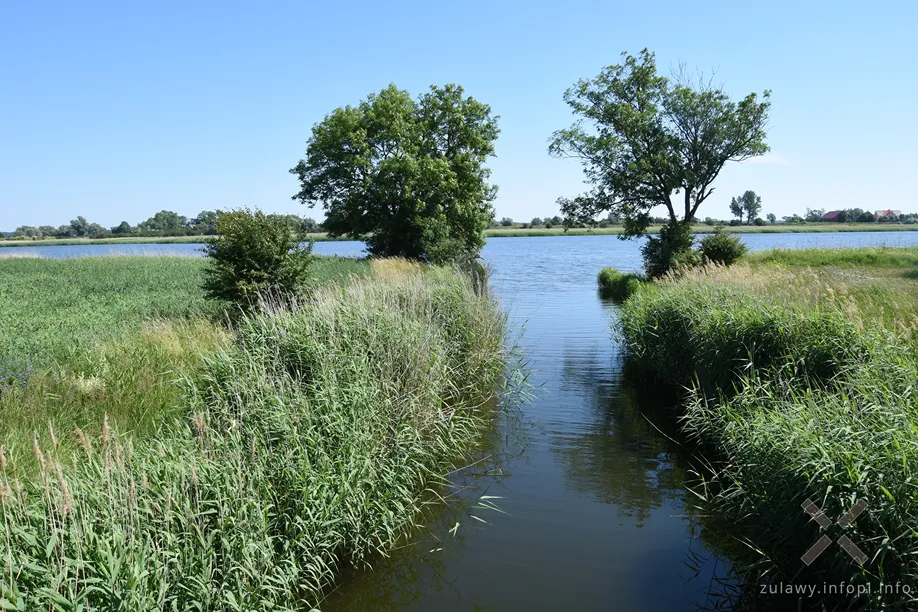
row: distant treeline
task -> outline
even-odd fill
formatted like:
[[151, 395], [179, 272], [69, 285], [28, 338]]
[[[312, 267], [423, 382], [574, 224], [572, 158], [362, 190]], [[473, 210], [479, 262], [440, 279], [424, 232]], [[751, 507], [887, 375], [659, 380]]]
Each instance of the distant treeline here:
[[[694, 223], [702, 223], [709, 226], [725, 225], [736, 226], [747, 224], [761, 226], [777, 223], [801, 224], [819, 222], [826, 213], [826, 209], [807, 209], [804, 216], [795, 214], [779, 218], [770, 212], [765, 218], [756, 217], [750, 221], [743, 221], [740, 217], [728, 220], [709, 217], [692, 219]], [[542, 218], [536, 217], [529, 222], [518, 222], [508, 217], [504, 217], [499, 220], [493, 220], [490, 225], [493, 228], [504, 227], [508, 228], [567, 227], [598, 227], [602, 228], [622, 225], [622, 219], [614, 214], [609, 215], [589, 225], [581, 222], [572, 222], [559, 216]], [[918, 213], [893, 214], [897, 211], [887, 211], [886, 215], [878, 216], [873, 212], [857, 208], [840, 210], [838, 215], [828, 222], [853, 223], [891, 223], [914, 224], [918, 223]], [[651, 224], [664, 225], [670, 220], [665, 217], [650, 217]]]
[[[133, 236], [144, 237], [164, 237], [206, 235], [216, 235], [216, 221], [223, 211], [203, 211], [195, 217], [189, 218], [170, 211], [163, 210], [146, 220], [133, 226], [125, 220], [115, 227], [108, 228], [96, 223], [90, 223], [83, 216], [79, 216], [68, 224], [57, 227], [49, 226], [19, 226], [9, 239], [30, 240], [60, 238], [83, 238], [96, 239]], [[270, 214], [269, 218], [281, 218], [293, 229], [308, 233], [322, 231], [321, 225], [311, 218], [303, 218], [293, 214]]]

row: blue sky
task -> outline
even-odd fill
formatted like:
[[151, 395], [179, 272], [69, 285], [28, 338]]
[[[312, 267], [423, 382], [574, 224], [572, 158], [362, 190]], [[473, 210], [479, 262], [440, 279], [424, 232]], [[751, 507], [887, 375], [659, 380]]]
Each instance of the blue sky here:
[[725, 168], [700, 216], [728, 217], [729, 198], [751, 188], [764, 197], [764, 213], [788, 214], [810, 208], [918, 209], [913, 180], [918, 168], [916, 102], [918, 95], [918, 2], [797, 2], [594, 2], [327, 3], [293, 2], [5, 2], [0, 13], [0, 229], [43, 224], [60, 225], [80, 214], [110, 227], [125, 219], [134, 224], [165, 208], [190, 216], [204, 209], [256, 206], [266, 210], [322, 217], [289, 199], [298, 187], [287, 171], [303, 154], [311, 126], [335, 107], [355, 102], [393, 82], [417, 95], [431, 84], [458, 83], [502, 117], [492, 180], [500, 186], [496, 214], [522, 220], [557, 214], [556, 197], [574, 195], [584, 188], [577, 162], [550, 158], [545, 150], [551, 132], [572, 122], [561, 93], [578, 78], [595, 76], [602, 66], [617, 62], [621, 52], [651, 48], [665, 71], [681, 63], [711, 71], [734, 97], [766, 89], [773, 90], [769, 157]]

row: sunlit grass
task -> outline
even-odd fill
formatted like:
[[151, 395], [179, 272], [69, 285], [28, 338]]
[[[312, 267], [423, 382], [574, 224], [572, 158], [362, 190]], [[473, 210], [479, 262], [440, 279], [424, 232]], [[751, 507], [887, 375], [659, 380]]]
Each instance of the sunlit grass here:
[[61, 419], [53, 435], [48, 427], [36, 441], [25, 438], [31, 452], [0, 450], [0, 599], [19, 609], [232, 610], [309, 610], [345, 564], [361, 564], [373, 554], [384, 553], [413, 526], [416, 513], [432, 499], [445, 474], [492, 418], [495, 384], [503, 371], [504, 319], [496, 303], [469, 279], [449, 269], [427, 269], [424, 274], [405, 273], [404, 264], [382, 266], [398, 274], [326, 284], [298, 303], [274, 304], [238, 324], [235, 343], [226, 343], [195, 324], [152, 323], [125, 347], [115, 348], [96, 377], [60, 381], [76, 394], [104, 393], [117, 362], [135, 366], [143, 360], [121, 354], [154, 350], [167, 361], [199, 358], [199, 363], [181, 375], [184, 405], [164, 417], [154, 436], [134, 436], [101, 414], [95, 430], [68, 428]]
[[[846, 580], [853, 583], [901, 581], [911, 586], [912, 595], [858, 600], [861, 607], [913, 606], [918, 587], [918, 531], [918, 492], [914, 485], [918, 454], [918, 282], [910, 272], [918, 259], [918, 249], [775, 251], [751, 255], [732, 268], [706, 267], [643, 288], [623, 304], [620, 327], [633, 369], [655, 382], [688, 386], [683, 426], [690, 439], [699, 443], [712, 470], [701, 492], [711, 504], [742, 526], [751, 548], [763, 552], [785, 578], [799, 580], [804, 569], [810, 579]], [[832, 517], [841, 516], [858, 498], [867, 500], [869, 511], [847, 534], [862, 545], [871, 558], [860, 572], [840, 546], [829, 549], [808, 569], [801, 565], [800, 556], [820, 535], [799, 506], [810, 497]]]

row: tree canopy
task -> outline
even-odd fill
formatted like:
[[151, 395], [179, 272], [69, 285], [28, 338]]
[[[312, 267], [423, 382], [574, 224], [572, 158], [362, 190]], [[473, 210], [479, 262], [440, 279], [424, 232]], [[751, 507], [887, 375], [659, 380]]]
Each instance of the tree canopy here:
[[743, 215], [746, 214], [747, 223], [752, 223], [758, 216], [762, 208], [762, 198], [751, 190], [746, 190], [739, 198], [735, 197], [731, 199], [730, 207], [731, 213], [738, 217], [742, 221]]
[[[626, 238], [643, 234], [651, 221], [650, 210], [658, 206], [666, 207], [670, 223], [690, 223], [700, 206], [714, 191], [713, 182], [728, 161], [740, 161], [766, 153], [769, 149], [765, 142], [770, 93], [766, 90], [760, 97], [753, 92], [737, 102], [709, 81], [682, 76], [672, 79], [658, 74], [654, 54], [645, 49], [636, 57], [625, 53], [621, 64], [606, 67], [593, 79], [580, 81], [565, 92], [564, 99], [578, 118], [572, 126], [554, 133], [548, 150], [553, 156], [578, 158], [593, 189], [572, 199], [560, 198], [559, 202], [568, 222], [594, 222], [598, 214], [611, 210], [622, 217]], [[680, 205], [673, 205], [672, 196], [682, 195]]]
[[321, 203], [327, 216], [323, 226], [332, 235], [344, 235], [366, 241], [371, 254], [404, 257], [437, 262], [476, 256], [484, 242], [483, 231], [493, 216], [492, 202], [497, 188], [488, 182], [490, 171], [484, 163], [494, 152], [494, 143], [498, 135], [497, 116], [492, 116], [490, 107], [464, 95], [463, 88], [457, 85], [435, 86], [415, 101], [409, 93], [392, 85], [354, 106], [339, 107], [313, 127], [304, 158], [290, 172], [298, 177], [302, 189], [292, 197], [310, 206]]

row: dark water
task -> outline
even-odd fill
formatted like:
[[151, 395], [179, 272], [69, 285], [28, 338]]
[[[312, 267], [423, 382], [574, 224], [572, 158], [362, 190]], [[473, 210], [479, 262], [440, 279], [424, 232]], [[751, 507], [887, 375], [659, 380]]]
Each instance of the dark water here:
[[[694, 481], [689, 456], [663, 433], [672, 430], [672, 422], [656, 407], [652, 392], [638, 399], [621, 381], [622, 356], [609, 330], [617, 309], [597, 296], [596, 273], [606, 265], [629, 271], [640, 266], [638, 244], [607, 236], [504, 238], [489, 240], [482, 254], [493, 269], [492, 286], [507, 310], [532, 394], [531, 402], [509, 409], [491, 434], [474, 464], [453, 475], [448, 505], [437, 505], [426, 514], [419, 534], [389, 556], [375, 560], [373, 570], [345, 574], [338, 589], [322, 605], [322, 610], [692, 610], [710, 608], [716, 601], [729, 564], [717, 543], [719, 532], [698, 520], [686, 483]], [[741, 236], [751, 249], [827, 246], [918, 245], [918, 232], [895, 233], [753, 234]], [[195, 253], [196, 245], [149, 245], [26, 247], [42, 256], [63, 257], [121, 253]], [[317, 242], [317, 254], [359, 255], [361, 243]]]

